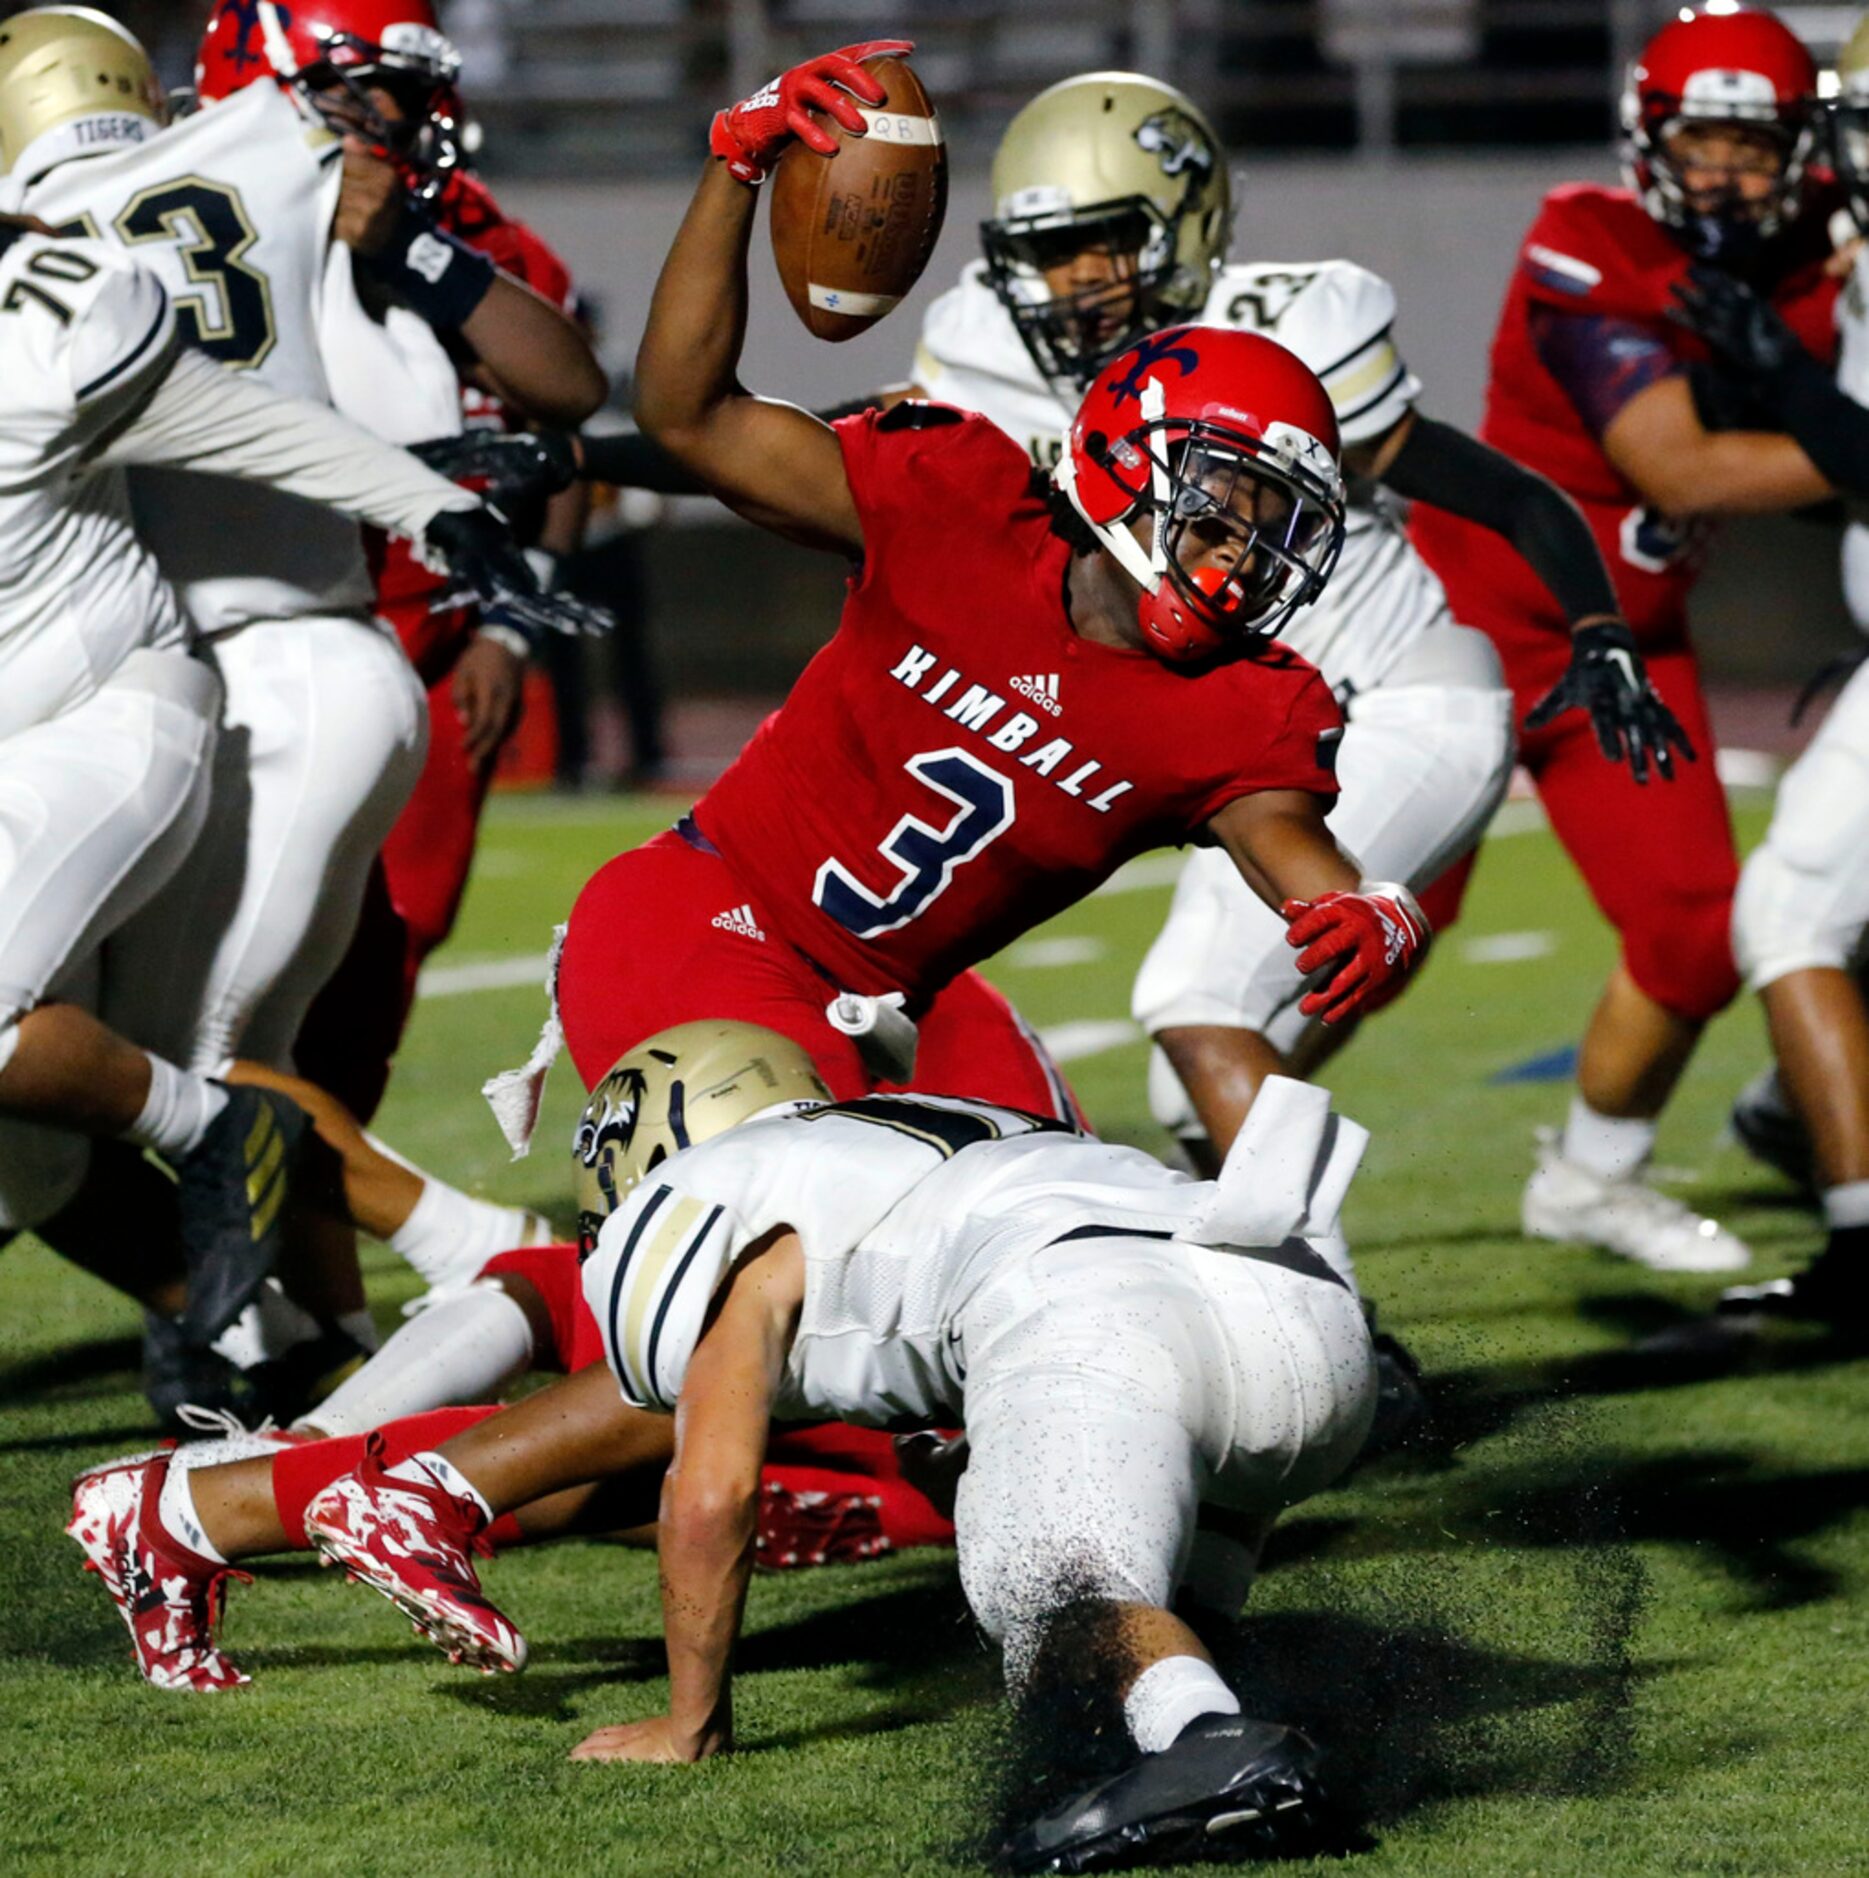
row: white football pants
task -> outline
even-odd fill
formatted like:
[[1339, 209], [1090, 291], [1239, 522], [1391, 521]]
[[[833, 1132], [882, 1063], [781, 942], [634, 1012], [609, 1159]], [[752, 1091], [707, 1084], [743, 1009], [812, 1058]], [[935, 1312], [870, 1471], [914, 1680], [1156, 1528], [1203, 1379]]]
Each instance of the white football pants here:
[[1869, 923], [1869, 664], [1858, 668], [1837, 698], [1814, 740], [1781, 779], [1766, 839], [1745, 862], [1734, 904], [1732, 932], [1736, 961], [1754, 991], [1796, 971], [1822, 967], [1847, 968]]
[[117, 948], [137, 962], [136, 982], [119, 998], [114, 983], [106, 986], [107, 1018], [142, 1045], [201, 1072], [216, 1073], [238, 1054], [289, 1070], [294, 1039], [310, 1003], [339, 962], [355, 929], [369, 866], [420, 775], [429, 723], [424, 690], [393, 635], [361, 618], [331, 616], [262, 622], [216, 638], [203, 649], [222, 675], [226, 700], [207, 826], [191, 857], [169, 886], [121, 936]]
[[1242, 1515], [1261, 1541], [1280, 1511], [1329, 1485], [1361, 1450], [1375, 1407], [1375, 1374], [1369, 1337], [1357, 1297], [1340, 1283], [1246, 1254], [1115, 1234], [1055, 1245], [1000, 1269], [963, 1308], [958, 1325], [966, 1367], [964, 1418], [971, 1453], [956, 1505], [961, 1582], [980, 1626], [1004, 1646], [1009, 1681], [1023, 1681], [1051, 1614], [1082, 1597], [1169, 1607], [1190, 1558], [1199, 1504], [1207, 1500]]
[[[1509, 786], [1514, 754], [1513, 708], [1492, 643], [1473, 629], [1443, 625], [1423, 632], [1380, 685], [1351, 699], [1337, 765], [1341, 794], [1328, 815], [1331, 832], [1369, 879], [1398, 880], [1419, 893], [1476, 845]], [[1215, 1026], [1257, 1031], [1288, 1056], [1319, 1020], [1303, 1017], [1297, 1006], [1306, 988], [1280, 916], [1258, 898], [1223, 851], [1205, 848], [1191, 854], [1176, 887], [1168, 918], [1139, 970], [1132, 996], [1133, 1017], [1152, 1036], [1177, 1026]], [[1155, 1049], [1149, 1071], [1150, 1104], [1160, 1124], [1179, 1134], [1199, 1133], [1199, 1123], [1164, 1054]]]
[[[18, 1019], [50, 996], [97, 1009], [100, 948], [178, 872], [199, 834], [208, 811], [210, 764], [221, 700], [215, 673], [184, 651], [142, 649], [131, 653], [96, 694], [66, 713], [0, 741], [0, 1066], [12, 1056]], [[0, 1119], [0, 1228], [24, 1228], [50, 1217], [75, 1194], [89, 1162], [89, 1143], [83, 1136]]]

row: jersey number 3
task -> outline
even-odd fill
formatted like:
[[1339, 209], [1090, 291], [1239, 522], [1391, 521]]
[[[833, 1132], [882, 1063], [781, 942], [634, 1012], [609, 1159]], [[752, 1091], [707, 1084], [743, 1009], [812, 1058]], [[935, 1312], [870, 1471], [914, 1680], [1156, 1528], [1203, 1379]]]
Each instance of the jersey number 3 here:
[[[259, 235], [237, 189], [196, 175], [150, 186], [133, 197], [114, 220], [117, 237], [132, 248], [160, 242], [175, 248], [189, 282], [172, 295], [186, 337], [195, 347], [231, 370], [257, 368], [274, 349], [277, 336], [267, 276], [244, 259]], [[97, 237], [99, 230], [88, 215], [58, 230], [61, 234]]]
[[911, 814], [905, 814], [880, 845], [880, 851], [900, 872], [899, 884], [884, 898], [873, 893], [833, 858], [818, 868], [812, 898], [823, 911], [861, 940], [892, 932], [916, 919], [947, 888], [957, 867], [976, 856], [1013, 822], [1015, 815], [1012, 783], [966, 750], [951, 748], [915, 755], [904, 765], [909, 773], [957, 806], [944, 828], [937, 828]]

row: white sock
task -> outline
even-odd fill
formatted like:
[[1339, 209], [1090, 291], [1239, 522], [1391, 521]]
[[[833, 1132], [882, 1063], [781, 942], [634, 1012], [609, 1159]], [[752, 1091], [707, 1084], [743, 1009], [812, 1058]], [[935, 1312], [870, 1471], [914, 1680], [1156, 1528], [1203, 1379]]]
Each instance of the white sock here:
[[153, 1149], [171, 1161], [184, 1156], [198, 1146], [210, 1126], [228, 1104], [228, 1090], [206, 1078], [148, 1054], [151, 1076], [149, 1092], [138, 1116], [122, 1137], [138, 1146]]
[[398, 1418], [454, 1403], [492, 1401], [506, 1382], [529, 1367], [533, 1356], [532, 1336], [524, 1311], [505, 1291], [488, 1283], [442, 1298], [401, 1325], [369, 1361], [303, 1418], [328, 1435], [363, 1433]]
[[226, 1559], [207, 1537], [198, 1516], [190, 1484], [189, 1470], [171, 1465], [167, 1470], [157, 1507], [158, 1520], [168, 1534], [201, 1556], [217, 1564], [226, 1564]]
[[1595, 1112], [1580, 1095], [1573, 1097], [1561, 1147], [1564, 1157], [1606, 1180], [1625, 1180], [1636, 1175], [1652, 1153], [1658, 1126], [1654, 1119], [1609, 1117]]
[[1175, 1655], [1156, 1661], [1136, 1679], [1124, 1701], [1125, 1722], [1140, 1751], [1157, 1754], [1171, 1745], [1189, 1724], [1207, 1714], [1236, 1714], [1242, 1711], [1239, 1699], [1226, 1685], [1210, 1662], [1192, 1655]]
[[474, 1198], [430, 1176], [425, 1176], [423, 1190], [405, 1223], [390, 1236], [389, 1243], [431, 1286], [464, 1285], [497, 1253], [537, 1241], [535, 1218], [523, 1208], [500, 1206]]
[[372, 1354], [379, 1350], [381, 1340], [373, 1315], [366, 1306], [340, 1314], [334, 1319], [335, 1327], [346, 1335], [367, 1354]]
[[212, 1350], [238, 1369], [248, 1370], [265, 1361], [278, 1358], [296, 1346], [319, 1335], [318, 1321], [284, 1293], [277, 1280], [269, 1278], [230, 1326], [213, 1342]]
[[1826, 1226], [1832, 1231], [1869, 1226], [1869, 1180], [1861, 1180], [1824, 1189], [1821, 1196]]
[[386, 1470], [389, 1478], [420, 1486], [440, 1485], [444, 1490], [477, 1506], [489, 1524], [493, 1517], [490, 1505], [466, 1477], [437, 1451], [423, 1451]]

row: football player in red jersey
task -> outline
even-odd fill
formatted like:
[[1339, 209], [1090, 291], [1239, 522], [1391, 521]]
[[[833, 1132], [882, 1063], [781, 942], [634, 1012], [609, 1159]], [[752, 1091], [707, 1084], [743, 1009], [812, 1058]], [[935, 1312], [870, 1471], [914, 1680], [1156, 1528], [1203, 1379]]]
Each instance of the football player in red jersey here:
[[[1710, 525], [1721, 515], [1787, 510], [1827, 496], [1830, 487], [1790, 436], [1722, 427], [1702, 344], [1670, 317], [1674, 291], [1697, 261], [1746, 278], [1769, 297], [1814, 355], [1832, 357], [1835, 282], [1826, 272], [1834, 184], [1808, 167], [1815, 131], [1816, 68], [1798, 39], [1771, 14], [1708, 6], [1663, 27], [1633, 66], [1623, 108], [1630, 189], [1567, 184], [1551, 193], [1523, 243], [1494, 344], [1483, 438], [1559, 483], [1584, 509], [1614, 576], [1625, 619], [1571, 637], [1542, 588], [1495, 538], [1442, 510], [1417, 509], [1412, 536], [1445, 584], [1456, 614], [1494, 637], [1523, 717], [1521, 752], [1555, 828], [1622, 940], [1622, 956], [1584, 1035], [1568, 1126], [1544, 1151], [1524, 1196], [1524, 1229], [1535, 1237], [1592, 1242], [1661, 1269], [1723, 1270], [1746, 1264], [1745, 1246], [1642, 1181], [1660, 1114], [1706, 1021], [1730, 1001], [1739, 985], [1728, 932], [1737, 863], [1687, 627], [1687, 603]], [[1701, 760], [1677, 766], [1670, 786], [1641, 790], [1629, 774], [1597, 760], [1583, 716], [1557, 711], [1637, 649]]]
[[[346, 140], [334, 233], [355, 254], [362, 283], [425, 237], [445, 236], [569, 319], [575, 292], [567, 266], [533, 230], [509, 217], [463, 162], [457, 52], [441, 31], [431, 0], [302, 0], [288, 9], [221, 4], [208, 25], [196, 71], [202, 96], [213, 101], [263, 79], [293, 85]], [[390, 621], [429, 690], [430, 736], [421, 777], [383, 848], [351, 950], [309, 1013], [295, 1054], [302, 1070], [367, 1121], [380, 1103], [423, 959], [450, 933], [463, 895], [494, 760], [518, 720], [527, 647], [516, 635], [482, 627], [473, 606], [448, 603], [449, 584], [422, 566], [405, 545], [374, 532], [368, 542], [379, 612]], [[442, 385], [417, 389], [425, 360], [397, 382], [348, 384], [342, 360], [332, 361], [337, 397], [360, 421], [397, 430], [400, 443], [427, 442], [441, 428], [575, 420], [600, 404], [608, 386], [587, 344], [541, 348], [536, 331], [513, 325], [477, 332], [471, 349], [438, 330], [447, 352]]]
[[643, 1035], [704, 1014], [762, 1023], [803, 1044], [840, 1098], [883, 1080], [826, 1014], [839, 993], [902, 1001], [921, 1029], [912, 1085], [1035, 1108], [1030, 1044], [1007, 1012], [984, 1013], [968, 968], [1087, 892], [1136, 852], [1187, 841], [1219, 843], [1268, 902], [1286, 907], [1308, 968], [1322, 971], [1312, 1007], [1345, 1017], [1413, 965], [1427, 929], [1405, 889], [1361, 880], [1324, 825], [1340, 714], [1316, 672], [1269, 638], [1323, 587], [1342, 535], [1342, 498], [1332, 406], [1312, 372], [1270, 340], [1190, 326], [1148, 336], [1098, 376], [1074, 425], [1050, 505], [1033, 495], [1026, 455], [988, 421], [915, 402], [828, 423], [743, 390], [735, 377], [747, 309], [746, 254], [761, 177], [818, 108], [857, 133], [881, 90], [856, 62], [876, 46], [811, 60], [716, 120], [710, 161], [661, 274], [637, 362], [637, 420], [729, 506], [779, 533], [843, 555], [853, 566], [841, 624], [784, 704], [681, 826], [600, 869], [575, 905], [557, 974], [558, 1007], [586, 1086]]

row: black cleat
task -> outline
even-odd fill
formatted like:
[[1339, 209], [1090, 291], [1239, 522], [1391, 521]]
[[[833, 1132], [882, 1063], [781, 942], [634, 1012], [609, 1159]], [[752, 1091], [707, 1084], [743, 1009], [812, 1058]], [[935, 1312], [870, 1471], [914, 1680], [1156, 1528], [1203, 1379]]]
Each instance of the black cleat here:
[[1238, 1715], [1209, 1715], [1189, 1725], [1170, 1747], [1089, 1788], [1017, 1832], [1003, 1850], [1010, 1869], [1022, 1873], [1080, 1873], [1206, 1857], [1272, 1857], [1303, 1848], [1316, 1839], [1323, 1797], [1315, 1774], [1320, 1751], [1295, 1729]]
[[181, 1320], [183, 1335], [191, 1344], [205, 1348], [235, 1320], [279, 1260], [286, 1198], [297, 1148], [307, 1121], [304, 1112], [288, 1098], [271, 1090], [237, 1085], [228, 1089], [228, 1103], [194, 1151], [177, 1162], [179, 1224], [187, 1265], [187, 1302]]
[[165, 1433], [187, 1438], [191, 1431], [179, 1412], [186, 1404], [231, 1414], [243, 1424], [256, 1424], [265, 1413], [250, 1378], [212, 1350], [189, 1344], [179, 1321], [151, 1312], [145, 1315], [143, 1345], [143, 1380], [145, 1396]]
[[1752, 1158], [1777, 1172], [1802, 1191], [1812, 1192], [1817, 1184], [1810, 1136], [1802, 1120], [1786, 1105], [1774, 1071], [1769, 1068], [1753, 1078], [1738, 1095], [1730, 1108], [1729, 1123], [1734, 1137]]
[[1810, 1325], [1853, 1340], [1869, 1339], [1869, 1320], [1860, 1286], [1841, 1284], [1836, 1277], [1837, 1263], [1824, 1254], [1804, 1270], [1791, 1276], [1727, 1289], [1722, 1294], [1716, 1311], [1721, 1319], [1758, 1323], [1775, 1322]]

